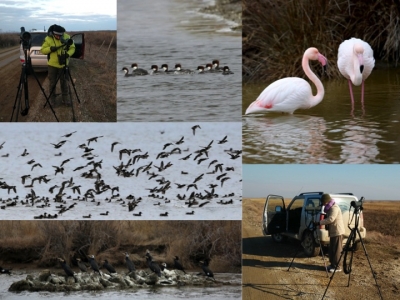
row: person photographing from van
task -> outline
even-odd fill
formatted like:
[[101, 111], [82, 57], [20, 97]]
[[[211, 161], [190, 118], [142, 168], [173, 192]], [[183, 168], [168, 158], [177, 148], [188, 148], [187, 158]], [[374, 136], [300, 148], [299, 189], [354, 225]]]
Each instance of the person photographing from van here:
[[71, 38], [65, 31], [64, 27], [55, 24], [49, 27], [48, 33], [42, 45], [41, 50], [42, 54], [47, 54], [48, 66], [49, 90], [49, 94], [54, 89], [50, 101], [53, 106], [60, 104], [56, 102], [55, 86], [58, 78], [60, 78], [62, 97], [62, 103], [68, 106], [71, 105], [68, 87], [67, 78], [61, 74], [63, 71], [64, 66], [69, 64], [69, 58], [75, 53], [75, 46]]
[[342, 271], [339, 265], [339, 261], [342, 250], [342, 246], [343, 234], [345, 233], [345, 229], [342, 216], [341, 209], [330, 196], [329, 194], [323, 194], [321, 198], [322, 205], [324, 206], [324, 211], [326, 215], [325, 219], [314, 223], [315, 226], [324, 225], [329, 225], [328, 233], [330, 238], [329, 249], [329, 254], [330, 266], [327, 267], [327, 270], [332, 273], [334, 272], [336, 267], [336, 272]]

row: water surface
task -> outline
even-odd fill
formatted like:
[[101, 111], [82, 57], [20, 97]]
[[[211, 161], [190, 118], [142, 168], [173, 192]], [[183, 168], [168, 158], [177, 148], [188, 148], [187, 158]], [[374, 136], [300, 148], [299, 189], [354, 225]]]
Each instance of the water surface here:
[[[96, 291], [90, 292], [86, 291], [65, 293], [45, 292], [25, 292], [17, 293], [9, 292], [8, 289], [12, 283], [26, 278], [27, 272], [14, 272], [12, 276], [2, 275], [0, 283], [0, 299], [15, 300], [26, 299], [29, 297], [30, 300], [43, 299], [126, 299], [130, 298], [135, 299], [156, 299], [161, 298], [166, 300], [181, 299], [211, 299], [219, 300], [228, 299], [241, 299], [241, 274], [225, 273], [219, 273], [215, 274], [216, 279], [226, 282], [231, 282], [232, 285], [226, 285], [215, 287], [147, 287], [117, 291], [113, 290]], [[34, 272], [28, 271], [29, 274]]]
[[[118, 121], [241, 121], [240, 111], [242, 98], [241, 77], [241, 33], [229, 30], [234, 24], [220, 17], [199, 13], [199, 8], [209, 5], [211, 1], [180, 1], [176, 0], [166, 1], [162, 0], [144, 1], [118, 1], [118, 34], [117, 75]], [[152, 64], [156, 64], [159, 68], [165, 63], [173, 70], [176, 63], [180, 63], [184, 69], [194, 70], [200, 65], [211, 63], [213, 59], [218, 59], [221, 66], [228, 65], [234, 74], [225, 76], [219, 73], [199, 75], [151, 75], [139, 77], [125, 77], [121, 70], [124, 66], [129, 67], [134, 62], [138, 63], [139, 67], [149, 70]]]
[[[366, 81], [364, 106], [361, 105], [361, 87], [353, 87], [355, 103], [352, 108], [347, 81], [322, 79], [325, 90], [325, 96], [322, 102], [309, 110], [297, 110], [293, 115], [276, 113], [271, 114], [243, 115], [243, 163], [332, 163], [400, 163], [400, 157], [400, 96], [400, 69], [376, 68]], [[258, 96], [269, 83], [261, 84], [245, 84], [243, 88], [243, 97], [242, 114], [246, 109]], [[316, 89], [313, 85], [314, 95]]]

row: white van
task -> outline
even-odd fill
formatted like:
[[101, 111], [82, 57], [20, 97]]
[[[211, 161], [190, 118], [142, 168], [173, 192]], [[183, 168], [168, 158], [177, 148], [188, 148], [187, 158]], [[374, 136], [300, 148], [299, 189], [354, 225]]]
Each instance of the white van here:
[[[327, 231], [324, 224], [315, 230], [313, 230], [313, 221], [318, 221], [324, 218], [324, 214], [321, 213], [322, 207], [320, 198], [325, 192], [310, 192], [308, 193], [302, 193], [294, 197], [286, 208], [283, 196], [273, 195], [269, 195], [266, 200], [263, 213], [262, 222], [263, 235], [271, 235], [273, 240], [278, 243], [283, 241], [288, 238], [293, 238], [301, 241], [306, 255], [310, 257], [319, 255], [320, 249], [319, 239], [322, 246], [329, 245], [328, 229]], [[346, 231], [343, 237], [343, 244], [345, 244], [355, 223], [355, 214], [353, 218], [354, 207], [351, 204], [352, 201], [358, 202], [357, 197], [350, 193], [340, 193], [336, 194], [329, 194], [331, 198], [335, 200], [341, 210]], [[366, 236], [366, 229], [363, 225], [363, 219], [362, 210], [359, 211], [359, 223], [358, 228], [363, 240]], [[356, 237], [356, 249], [360, 246], [358, 234]]]
[[[31, 38], [30, 43], [30, 47], [27, 51], [27, 55], [31, 62], [32, 67], [35, 72], [46, 71], [48, 70], [47, 63], [47, 55], [42, 54], [40, 50], [44, 40], [48, 33], [47, 31], [30, 31]], [[75, 46], [75, 52], [72, 58], [77, 58], [84, 59], [84, 50], [85, 46], [84, 39], [84, 33], [79, 33], [71, 36], [71, 38], [74, 42]], [[22, 65], [25, 61], [25, 56], [22, 43], [21, 42], [20, 49], [20, 61]]]

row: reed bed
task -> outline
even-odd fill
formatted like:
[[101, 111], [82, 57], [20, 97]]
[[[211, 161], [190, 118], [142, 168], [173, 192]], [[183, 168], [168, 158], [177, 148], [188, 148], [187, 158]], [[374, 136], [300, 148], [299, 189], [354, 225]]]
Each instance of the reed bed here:
[[400, 26], [400, 0], [365, 1], [361, 0], [329, 0], [320, 1], [298, 0], [243, 0], [243, 82], [270, 81], [285, 77], [292, 76], [305, 77], [301, 65], [302, 55], [307, 48], [313, 46], [318, 48], [329, 60], [327, 75], [332, 78], [340, 76], [336, 65], [338, 48], [341, 42], [352, 37], [360, 38], [369, 43], [373, 49], [375, 59], [388, 62], [396, 66], [399, 62]]
[[27, 263], [34, 262], [42, 268], [57, 265], [57, 257], [63, 257], [70, 261], [78, 257], [85, 261], [87, 255], [94, 254], [98, 262], [107, 259], [116, 266], [124, 266], [124, 257], [123, 252], [129, 252], [137, 267], [145, 267], [144, 254], [148, 248], [156, 260], [172, 263], [174, 256], [178, 256], [187, 269], [198, 268], [198, 261], [207, 257], [211, 257], [211, 267], [217, 272], [234, 272], [240, 270], [241, 262], [241, 221], [236, 221], [1, 221], [0, 245], [0, 253], [3, 261], [10, 263]]

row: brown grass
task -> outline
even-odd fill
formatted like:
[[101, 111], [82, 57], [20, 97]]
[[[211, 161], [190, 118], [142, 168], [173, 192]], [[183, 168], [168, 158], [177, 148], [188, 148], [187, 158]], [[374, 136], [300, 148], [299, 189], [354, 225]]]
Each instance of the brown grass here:
[[388, 0], [368, 2], [357, 0], [310, 1], [306, 0], [293, 1], [275, 0], [256, 1], [250, 0], [243, 0], [243, 81], [269, 81], [289, 76], [305, 77], [301, 67], [301, 59], [304, 52], [307, 48], [313, 46], [318, 48], [320, 52], [326, 56], [330, 62], [328, 69], [328, 76], [333, 77], [340, 76], [336, 66], [338, 45], [344, 40], [354, 37], [360, 38], [368, 42], [373, 49], [375, 59], [391, 62], [397, 65], [400, 59], [399, 55], [400, 37], [400, 0]]
[[397, 201], [389, 201], [385, 202], [367, 202], [364, 204], [364, 208], [363, 212], [364, 216], [364, 225], [367, 229], [367, 231], [375, 231], [381, 234], [396, 237], [400, 236], [400, 220], [398, 217], [400, 210], [399, 205]]
[[[144, 255], [147, 248], [151, 251], [155, 260], [172, 262], [174, 256], [178, 256], [187, 269], [197, 268], [199, 261], [207, 257], [211, 257], [211, 267], [217, 272], [231, 272], [240, 270], [241, 262], [241, 221], [93, 221], [1, 221], [0, 246], [3, 261], [17, 262], [36, 261], [39, 266], [50, 266], [56, 264], [56, 258], [62, 256], [68, 260], [79, 257], [84, 258], [93, 253], [98, 261], [106, 259], [116, 265], [122, 265], [124, 261], [123, 252], [129, 252], [135, 263], [144, 266]], [[28, 249], [36, 249], [28, 255]]]

